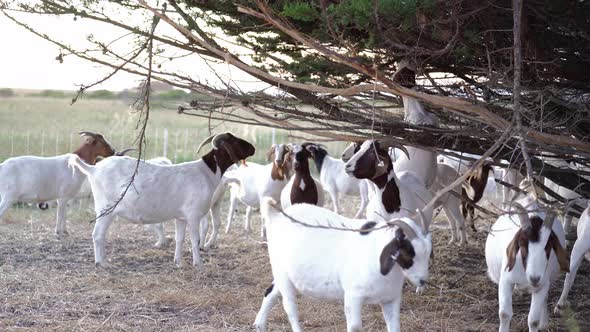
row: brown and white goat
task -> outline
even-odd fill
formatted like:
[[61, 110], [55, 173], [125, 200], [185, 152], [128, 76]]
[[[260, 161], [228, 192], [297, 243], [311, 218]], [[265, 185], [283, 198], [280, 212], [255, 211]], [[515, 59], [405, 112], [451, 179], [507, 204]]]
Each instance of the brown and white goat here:
[[[523, 207], [524, 199], [517, 203], [513, 203], [513, 213], [500, 216], [493, 225], [486, 241], [485, 250], [486, 262], [490, 279], [498, 285], [500, 332], [508, 332], [513, 313], [512, 308], [512, 293], [514, 288], [525, 289], [531, 293], [531, 304], [528, 319], [529, 331], [535, 331], [546, 328], [548, 324], [548, 294], [551, 283], [557, 278], [560, 269], [568, 271], [567, 254], [564, 249], [565, 239], [563, 228], [559, 222], [554, 222], [555, 216], [551, 211], [545, 215], [540, 206], [533, 201], [526, 211]], [[526, 197], [525, 200], [532, 201]]]
[[[261, 199], [267, 196], [279, 201], [281, 191], [288, 182], [291, 165], [290, 157], [291, 151], [291, 147], [287, 144], [273, 144], [270, 148], [267, 154], [268, 159], [271, 163], [264, 165], [251, 162], [237, 166], [230, 167], [223, 176], [222, 181], [213, 196], [211, 210], [211, 216], [213, 227], [211, 237], [203, 249], [207, 249], [211, 246], [214, 245], [217, 237], [220, 220], [220, 208], [222, 199], [228, 185], [230, 188], [230, 205], [228, 213], [227, 224], [225, 232], [228, 233], [237, 207], [238, 200], [246, 205], [246, 211], [244, 228], [248, 233], [251, 229], [250, 221], [252, 210], [259, 207]], [[207, 226], [203, 226], [203, 237], [207, 231]], [[261, 223], [261, 235], [263, 232], [265, 223]]]
[[79, 132], [83, 140], [82, 145], [72, 153], [53, 157], [21, 156], [8, 159], [0, 164], [0, 219], [13, 203], [18, 201], [36, 203], [57, 200], [58, 205], [55, 231], [58, 236], [66, 235], [66, 210], [67, 202], [77, 194], [86, 177], [83, 173], [72, 169], [68, 167], [68, 161], [70, 157], [75, 155], [90, 165], [96, 164], [97, 158], [113, 156], [116, 152], [101, 134], [87, 131]]
[[311, 176], [309, 165], [309, 160], [312, 156], [311, 151], [313, 144], [309, 143], [293, 144], [293, 150], [292, 154], [294, 174], [281, 192], [280, 199], [282, 208], [285, 209], [294, 204], [306, 203], [322, 207], [324, 203], [324, 194], [322, 184]]
[[122, 196], [130, 177], [135, 172], [137, 160], [133, 158], [123, 157], [108, 158], [95, 166], [88, 165], [75, 155], [71, 156], [69, 162], [87, 176], [92, 187], [97, 218], [93, 234], [95, 261], [97, 267], [105, 263], [106, 236], [108, 229], [117, 215], [134, 223], [151, 224], [176, 219], [176, 244], [174, 262], [178, 265], [182, 265], [182, 244], [184, 240], [186, 227], [188, 223], [193, 255], [193, 265], [199, 269], [203, 265], [199, 250], [200, 233], [199, 229], [201, 220], [210, 209], [213, 194], [220, 183], [224, 172], [233, 164], [255, 154], [255, 148], [248, 142], [229, 133], [223, 133], [207, 138], [198, 149], [207, 143], [211, 142], [211, 150], [199, 160], [172, 165], [159, 165], [141, 162], [134, 179], [133, 187]]
[[463, 198], [461, 205], [462, 214], [464, 218], [470, 218], [470, 225], [473, 231], [477, 231], [474, 224], [475, 210], [474, 204], [478, 203], [482, 198], [488, 182], [489, 171], [494, 172], [490, 164], [484, 163], [466, 179], [462, 185], [462, 190], [461, 194]]

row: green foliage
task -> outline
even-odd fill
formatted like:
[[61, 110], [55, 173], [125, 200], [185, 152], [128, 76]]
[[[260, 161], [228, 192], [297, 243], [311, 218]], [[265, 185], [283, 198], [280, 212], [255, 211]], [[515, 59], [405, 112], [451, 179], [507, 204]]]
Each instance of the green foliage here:
[[188, 99], [189, 94], [183, 90], [177, 89], [173, 89], [175, 90], [171, 90], [158, 93], [154, 95], [155, 98], [163, 100], [184, 100]]
[[42, 90], [42, 91], [30, 94], [29, 96], [35, 97], [39, 97], [58, 98], [64, 98], [67, 96], [65, 92], [60, 90], [53, 90], [47, 89], [49, 90]]
[[15, 96], [15, 92], [12, 89], [8, 88], [4, 88], [0, 89], [0, 97], [11, 97]]
[[85, 97], [92, 99], [113, 99], [117, 98], [117, 94], [111, 91], [107, 90], [99, 90], [95, 91], [90, 91], [85, 93]]
[[312, 22], [316, 20], [320, 17], [320, 12], [314, 7], [310, 3], [302, 2], [298, 2], [296, 3], [287, 3], [283, 9], [282, 13], [284, 16], [292, 18], [296, 20], [307, 22]]

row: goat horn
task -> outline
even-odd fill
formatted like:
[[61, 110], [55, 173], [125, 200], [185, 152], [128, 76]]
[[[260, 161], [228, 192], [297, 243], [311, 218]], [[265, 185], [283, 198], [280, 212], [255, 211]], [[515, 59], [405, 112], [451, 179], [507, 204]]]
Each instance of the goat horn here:
[[202, 141], [198, 148], [196, 152], [198, 154], [202, 147], [210, 142], [214, 139], [216, 135], [212, 135], [208, 137], [203, 141]]
[[101, 135], [94, 132], [88, 131], [81, 131], [80, 130], [79, 135], [83, 136], [87, 136], [86, 135], [95, 137]]
[[408, 151], [406, 147], [399, 143], [394, 141], [388, 140], [380, 140], [381, 147], [384, 149], [386, 149], [390, 147], [398, 148], [399, 149], [406, 155], [409, 160], [410, 158], [410, 156]]
[[557, 213], [556, 213], [555, 209], [549, 208], [547, 211], [543, 225], [544, 226], [549, 227], [547, 228], [552, 229], [552, 226]]
[[519, 216], [521, 227], [521, 228], [525, 229], [531, 227], [531, 224], [528, 215], [528, 211], [519, 203], [512, 203], [513, 207], [517, 210]]
[[136, 151], [138, 149], [134, 148], [128, 148], [126, 149], [125, 149], [115, 153], [116, 156], [122, 156], [127, 155], [125, 154], [132, 151]]
[[429, 230], [430, 223], [425, 216], [422, 210], [418, 209], [416, 209], [416, 213], [418, 214], [420, 218], [420, 222], [423, 228], [423, 233], [426, 234], [430, 231]]
[[412, 239], [417, 237], [417, 235], [413, 228], [408, 224], [402, 220], [401, 219], [398, 219], [390, 221], [387, 223], [391, 226], [396, 226], [400, 227], [408, 239]]
[[219, 148], [220, 143], [229, 136], [229, 133], [223, 133], [216, 135], [212, 140], [212, 146], [216, 148]]

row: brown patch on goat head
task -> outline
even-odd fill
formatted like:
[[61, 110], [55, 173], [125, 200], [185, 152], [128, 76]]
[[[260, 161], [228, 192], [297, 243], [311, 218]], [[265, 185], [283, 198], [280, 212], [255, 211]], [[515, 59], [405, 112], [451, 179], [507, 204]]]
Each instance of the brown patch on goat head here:
[[[530, 217], [531, 227], [524, 229], [519, 229], [510, 243], [507, 248], [507, 255], [508, 259], [507, 270], [510, 271], [513, 269], [516, 262], [517, 254], [520, 250], [524, 268], [526, 271], [526, 265], [528, 254], [528, 246], [530, 242], [534, 243], [540, 241], [540, 233], [543, 226], [543, 220], [537, 216]], [[569, 272], [569, 261], [567, 253], [560, 243], [555, 233], [551, 229], [551, 233], [545, 247], [545, 253], [548, 260], [550, 256], [551, 248], [555, 251], [558, 262], [562, 271]]]
[[549, 237], [549, 239], [545, 248], [547, 258], [549, 258], [551, 249], [553, 249], [556, 255], [561, 271], [569, 273], [570, 272], [569, 267], [569, 256], [565, 249], [562, 247], [556, 234], [552, 231]]
[[294, 164], [295, 176], [291, 190], [290, 197], [292, 204], [303, 203], [307, 203], [317, 205], [319, 200], [318, 189], [313, 179], [310, 174], [309, 165], [309, 159], [311, 155], [304, 145], [302, 145], [303, 149], [295, 154], [295, 160]]
[[398, 263], [402, 269], [409, 269], [413, 264], [413, 260], [415, 256], [414, 248], [401, 229], [397, 229], [394, 239], [391, 241], [384, 247], [380, 256], [380, 271], [382, 275], [387, 275], [393, 268], [396, 262]]
[[222, 174], [234, 163], [254, 155], [256, 149], [248, 142], [229, 133], [219, 134], [218, 142], [216, 147], [212, 149], [206, 154], [201, 157], [211, 171], [215, 173], [218, 166]]
[[104, 158], [112, 156], [116, 153], [114, 150], [101, 134], [87, 133], [82, 135], [83, 140], [83, 144], [76, 150], [73, 153], [78, 155], [84, 162], [91, 165], [95, 165], [99, 156]]
[[272, 162], [271, 177], [274, 180], [283, 180], [289, 177], [291, 151], [285, 144], [283, 147], [283, 157], [279, 165], [275, 159], [275, 145], [273, 144], [269, 150], [267, 154], [267, 159]]
[[[474, 171], [465, 181], [462, 186], [462, 196], [466, 199], [462, 203], [462, 211], [465, 218], [469, 215], [474, 216], [474, 207], [471, 205], [479, 202], [483, 196], [487, 183], [489, 173], [492, 169], [491, 165], [487, 163], [484, 163]], [[473, 197], [469, 197], [468, 193], [472, 193]]]
[[415, 78], [416, 74], [413, 70], [407, 67], [403, 67], [398, 70], [395, 74], [393, 78], [394, 81], [407, 88], [411, 88], [415, 86], [416, 84]]
[[388, 180], [387, 178], [388, 174], [393, 168], [391, 160], [386, 150], [382, 149], [378, 141], [376, 141], [373, 146], [365, 151], [356, 162], [355, 168], [353, 172], [354, 177], [361, 179], [368, 179], [375, 183], [382, 190], [387, 184]]

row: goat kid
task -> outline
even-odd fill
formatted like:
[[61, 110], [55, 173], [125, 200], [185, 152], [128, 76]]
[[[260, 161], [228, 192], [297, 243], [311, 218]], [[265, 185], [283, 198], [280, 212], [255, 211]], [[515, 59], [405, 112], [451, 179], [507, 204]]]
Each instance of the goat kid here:
[[[261, 211], [267, 226], [269, 255], [273, 276], [273, 283], [267, 290], [254, 324], [258, 331], [265, 331], [269, 312], [280, 294], [292, 331], [297, 332], [302, 330], [298, 319], [296, 293], [319, 299], [334, 301], [343, 301], [348, 332], [362, 330], [361, 311], [363, 303], [381, 304], [388, 331], [400, 331], [400, 309], [403, 285], [406, 278], [417, 286], [423, 286], [428, 278], [429, 258], [433, 247], [426, 219], [422, 215], [420, 223], [406, 217], [390, 221], [366, 222], [362, 232], [333, 229], [329, 227], [338, 227], [354, 230], [360, 225], [359, 220], [343, 217], [329, 210], [310, 204], [295, 204], [282, 211], [278, 207], [276, 202], [270, 198], [264, 198], [261, 204]], [[300, 221], [313, 226], [300, 225], [292, 220]]]
[[157, 165], [141, 162], [132, 186], [125, 195], [121, 196], [130, 176], [134, 173], [137, 159], [125, 157], [109, 158], [95, 166], [88, 165], [75, 155], [70, 158], [70, 165], [87, 175], [92, 188], [97, 218], [93, 233], [96, 266], [105, 266], [105, 245], [107, 230], [117, 215], [134, 223], [144, 224], [159, 223], [176, 218], [176, 244], [174, 261], [178, 266], [182, 265], [182, 244], [184, 240], [186, 225], [188, 223], [193, 255], [193, 265], [199, 269], [203, 266], [199, 250], [200, 235], [199, 230], [201, 220], [210, 209], [212, 195], [221, 181], [221, 177], [229, 166], [254, 154], [255, 148], [249, 143], [228, 133], [224, 133], [208, 137], [199, 147], [211, 142], [213, 148], [199, 160], [172, 165]]
[[280, 199], [282, 208], [285, 209], [294, 204], [306, 203], [319, 206], [323, 206], [324, 202], [324, 197], [323, 188], [319, 181], [318, 181], [311, 176], [309, 166], [309, 160], [312, 156], [310, 151], [312, 143], [305, 143], [301, 144], [293, 144], [292, 150], [293, 168], [295, 173], [281, 192]]
[[[528, 326], [530, 331], [536, 331], [546, 328], [548, 324], [548, 294], [551, 283], [555, 280], [560, 269], [568, 271], [567, 254], [563, 247], [565, 243], [563, 228], [559, 222], [554, 222], [555, 214], [551, 211], [546, 215], [542, 212], [536, 212], [540, 208], [533, 200], [527, 211], [521, 204], [522, 200], [513, 204], [514, 208], [513, 213], [500, 216], [493, 225], [486, 241], [485, 254], [489, 278], [498, 285], [500, 332], [508, 332], [513, 313], [512, 308], [512, 292], [514, 287], [527, 290], [532, 293], [531, 298], [531, 305], [528, 317]], [[532, 201], [526, 197], [524, 201]]]
[[101, 134], [87, 131], [83, 131], [79, 133], [83, 140], [82, 145], [72, 153], [53, 157], [24, 156], [9, 158], [0, 164], [0, 219], [9, 208], [17, 201], [38, 203], [56, 199], [58, 204], [55, 232], [58, 236], [67, 235], [66, 222], [66, 209], [68, 201], [75, 197], [86, 177], [82, 172], [72, 172], [68, 167], [68, 160], [73, 156], [83, 159], [87, 164], [94, 165], [99, 157], [107, 158], [116, 154], [116, 152]]
[[331, 157], [323, 146], [316, 144], [309, 144], [308, 148], [315, 163], [320, 176], [320, 182], [323, 187], [329, 194], [333, 204], [335, 213], [340, 214], [339, 196], [345, 195], [360, 196], [361, 201], [358, 209], [354, 217], [356, 219], [361, 218], [365, 210], [368, 203], [368, 184], [366, 180], [361, 180], [347, 176], [344, 167], [344, 161]]
[[590, 261], [590, 201], [587, 201], [588, 205], [580, 217], [577, 226], [577, 239], [573, 247], [570, 260], [569, 271], [566, 275], [563, 290], [554, 311], [557, 314], [561, 312], [569, 303], [567, 298], [576, 276], [577, 271], [585, 255], [586, 260]]

